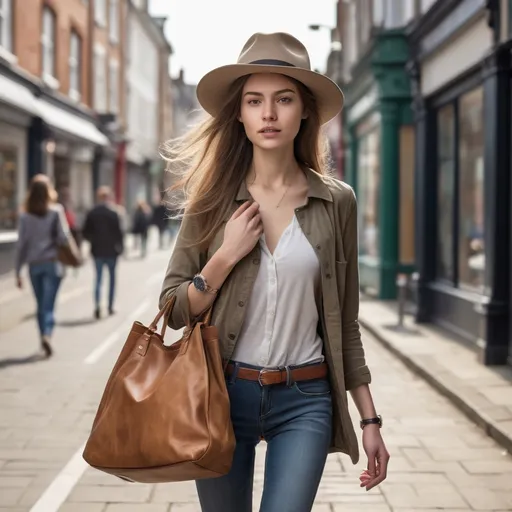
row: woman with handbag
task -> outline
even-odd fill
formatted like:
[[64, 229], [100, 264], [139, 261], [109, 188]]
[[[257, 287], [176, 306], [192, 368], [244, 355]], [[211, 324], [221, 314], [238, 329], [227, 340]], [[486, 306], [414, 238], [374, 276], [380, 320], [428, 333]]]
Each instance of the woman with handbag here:
[[47, 175], [38, 174], [32, 179], [25, 204], [24, 212], [20, 216], [18, 224], [18, 237], [15, 268], [17, 285], [20, 288], [24, 287], [21, 272], [23, 265], [28, 264], [29, 274], [37, 304], [37, 319], [42, 349], [47, 357], [52, 356], [51, 338], [55, 322], [54, 317], [55, 304], [58, 292], [64, 273], [64, 267], [58, 260], [59, 248], [67, 244], [71, 236], [62, 205], [57, 203], [57, 194]]
[[358, 322], [359, 293], [356, 202], [353, 189], [329, 175], [321, 126], [338, 115], [344, 98], [335, 82], [311, 70], [308, 53], [300, 41], [285, 33], [255, 34], [247, 41], [236, 64], [220, 67], [206, 74], [197, 86], [198, 101], [211, 116], [189, 136], [169, 144], [169, 166], [178, 168], [185, 197], [183, 221], [165, 277], [159, 307], [175, 300], [168, 324], [175, 329], [196, 324], [207, 310], [218, 331], [236, 443], [231, 469], [226, 476], [195, 481], [203, 512], [248, 512], [252, 510], [255, 447], [263, 438], [267, 444], [265, 472], [261, 512], [304, 512], [311, 511], [329, 451], [348, 453], [354, 464], [358, 461], [358, 443], [348, 410], [347, 391], [351, 394], [361, 416], [362, 442], [369, 463], [360, 476], [360, 486], [369, 490], [385, 480], [389, 456], [380, 433], [382, 418], [377, 414], [369, 388], [371, 378], [365, 359]]

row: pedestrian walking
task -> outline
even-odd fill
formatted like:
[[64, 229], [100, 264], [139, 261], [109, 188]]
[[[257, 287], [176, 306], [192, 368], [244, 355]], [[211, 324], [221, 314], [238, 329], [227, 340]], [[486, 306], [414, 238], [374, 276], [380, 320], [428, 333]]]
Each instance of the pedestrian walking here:
[[18, 237], [15, 268], [17, 285], [20, 289], [24, 286], [21, 271], [24, 265], [28, 264], [30, 279], [37, 304], [37, 321], [39, 330], [41, 346], [46, 356], [50, 357], [53, 352], [51, 341], [55, 323], [55, 306], [57, 296], [64, 273], [64, 268], [58, 260], [58, 247], [66, 243], [71, 236], [69, 228], [62, 205], [57, 203], [57, 194], [49, 178], [42, 174], [37, 174], [31, 182], [23, 212], [20, 216], [18, 226]]
[[236, 64], [220, 67], [206, 74], [197, 85], [198, 101], [211, 116], [186, 138], [170, 144], [169, 169], [182, 167], [179, 158], [196, 164], [180, 171], [186, 197], [184, 218], [166, 274], [160, 299], [161, 308], [174, 296], [176, 301], [168, 323], [174, 330], [195, 322], [212, 307], [212, 322], [218, 329], [237, 448], [228, 475], [195, 482], [203, 512], [248, 512], [252, 510], [255, 448], [262, 438], [268, 443], [261, 512], [304, 512], [311, 511], [329, 451], [348, 453], [354, 464], [359, 460], [358, 443], [348, 410], [347, 390], [351, 395], [361, 416], [362, 442], [369, 464], [360, 477], [360, 486], [369, 490], [385, 480], [389, 456], [381, 435], [382, 420], [376, 411], [369, 386], [371, 379], [365, 358], [358, 321], [359, 293], [356, 198], [351, 187], [329, 175], [321, 127], [339, 113], [344, 99], [338, 86], [328, 78], [311, 70], [308, 52], [301, 42], [286, 33], [255, 34], [247, 41]]
[[85, 239], [89, 241], [94, 262], [95, 268], [94, 303], [94, 318], [101, 319], [101, 290], [103, 271], [104, 267], [107, 267], [109, 275], [108, 311], [110, 316], [115, 313], [114, 305], [116, 282], [116, 270], [118, 258], [123, 252], [123, 233], [121, 227], [121, 220], [116, 206], [112, 200], [112, 194], [109, 187], [103, 186], [97, 190], [97, 205], [87, 213], [82, 232]]
[[158, 231], [159, 237], [159, 249], [165, 248], [168, 244], [170, 235], [169, 216], [166, 205], [164, 204], [163, 197], [161, 202], [153, 208], [153, 213], [152, 222], [156, 227]]
[[135, 241], [136, 247], [140, 248], [140, 255], [142, 259], [146, 256], [147, 246], [148, 232], [151, 220], [150, 217], [151, 212], [147, 204], [144, 200], [139, 200], [133, 216], [132, 234], [135, 236]]

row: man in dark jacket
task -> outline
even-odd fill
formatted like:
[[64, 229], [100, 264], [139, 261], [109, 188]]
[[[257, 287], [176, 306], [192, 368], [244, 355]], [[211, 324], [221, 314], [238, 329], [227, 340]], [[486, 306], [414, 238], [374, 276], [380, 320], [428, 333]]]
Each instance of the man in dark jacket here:
[[95, 263], [96, 277], [94, 294], [95, 306], [94, 316], [97, 320], [101, 317], [100, 296], [102, 277], [104, 265], [108, 268], [110, 280], [108, 304], [108, 310], [110, 315], [114, 314], [115, 276], [118, 256], [123, 253], [123, 235], [120, 217], [113, 202], [110, 187], [101, 186], [97, 192], [98, 204], [87, 214], [82, 233], [84, 238], [90, 242], [92, 255]]

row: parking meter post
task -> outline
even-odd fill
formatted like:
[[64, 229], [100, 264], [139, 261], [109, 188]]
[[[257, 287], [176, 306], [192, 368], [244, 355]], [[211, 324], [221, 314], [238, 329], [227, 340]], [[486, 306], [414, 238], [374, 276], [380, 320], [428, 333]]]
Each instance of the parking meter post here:
[[396, 281], [398, 292], [398, 325], [401, 329], [404, 325], [405, 308], [407, 288], [407, 274], [398, 274], [397, 279], [397, 283]]

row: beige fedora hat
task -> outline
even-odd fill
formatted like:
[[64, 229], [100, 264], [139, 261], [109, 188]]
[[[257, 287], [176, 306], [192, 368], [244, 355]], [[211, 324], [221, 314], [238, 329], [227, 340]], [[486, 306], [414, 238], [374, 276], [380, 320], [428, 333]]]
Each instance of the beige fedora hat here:
[[240, 77], [257, 73], [276, 73], [288, 76], [301, 82], [314, 94], [317, 100], [322, 125], [335, 117], [341, 110], [344, 100], [343, 93], [335, 82], [322, 74], [312, 71], [308, 53], [304, 45], [294, 37], [286, 33], [273, 33], [269, 34], [257, 33], [249, 38], [242, 50], [236, 64], [221, 66], [207, 73], [199, 82], [197, 86], [197, 97], [202, 107], [211, 115], [215, 117], [220, 112], [232, 83]]

